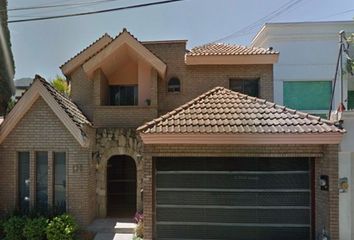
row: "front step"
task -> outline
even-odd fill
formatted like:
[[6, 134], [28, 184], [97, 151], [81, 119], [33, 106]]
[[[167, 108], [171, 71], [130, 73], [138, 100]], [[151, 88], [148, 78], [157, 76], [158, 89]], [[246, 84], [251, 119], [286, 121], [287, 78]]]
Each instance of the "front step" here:
[[113, 235], [117, 233], [122, 234], [133, 234], [136, 226], [136, 224], [131, 222], [133, 220], [127, 219], [122, 219], [108, 218], [105, 218], [101, 219], [97, 219], [87, 227], [87, 230], [92, 232], [99, 233], [112, 233]]
[[95, 240], [132, 240], [133, 238], [133, 234], [123, 234], [107, 233], [97, 233], [94, 239]]
[[117, 233], [129, 234], [133, 234], [134, 232], [134, 228], [135, 230], [136, 225], [135, 223], [121, 222], [117, 222], [114, 228], [114, 232]]

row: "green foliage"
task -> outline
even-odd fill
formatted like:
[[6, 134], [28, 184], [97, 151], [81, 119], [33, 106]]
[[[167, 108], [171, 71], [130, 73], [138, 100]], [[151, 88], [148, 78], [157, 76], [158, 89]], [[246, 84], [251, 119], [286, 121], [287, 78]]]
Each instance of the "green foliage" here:
[[72, 216], [71, 216], [67, 214], [64, 214], [53, 218], [49, 223], [46, 230], [47, 238], [49, 240], [70, 240], [74, 239], [74, 235], [78, 230], [78, 226]]
[[12, 110], [15, 105], [16, 101], [12, 98], [11, 97], [7, 104], [6, 113], [8, 113]]
[[58, 91], [66, 95], [66, 96], [70, 96], [70, 86], [66, 80], [62, 77], [57, 75], [55, 79], [51, 81], [51, 85]]
[[25, 226], [23, 229], [23, 235], [26, 239], [27, 240], [41, 240], [45, 239], [46, 235], [46, 229], [48, 224], [48, 220], [47, 219], [43, 217], [38, 217], [40, 218], [28, 219], [27, 220]]
[[13, 216], [9, 218], [4, 222], [3, 226], [5, 234], [6, 235], [5, 240], [23, 240], [24, 238], [22, 234], [22, 231], [24, 227], [26, 222], [26, 218], [24, 217], [17, 216]]
[[[5, 38], [3, 38], [5, 42], [0, 41], [0, 70], [1, 68], [0, 75], [0, 115], [5, 114], [7, 103], [11, 96], [11, 89], [10, 87], [13, 75], [14, 69], [14, 62], [13, 55], [11, 50], [10, 33], [8, 26], [7, 20], [8, 18], [6, 8], [7, 10], [7, 1], [2, 0], [4, 1], [0, 1], [0, 9], [6, 9], [0, 12], [0, 32], [1, 30]], [[10, 59], [6, 57], [8, 55]], [[7, 54], [4, 52], [7, 51]]]

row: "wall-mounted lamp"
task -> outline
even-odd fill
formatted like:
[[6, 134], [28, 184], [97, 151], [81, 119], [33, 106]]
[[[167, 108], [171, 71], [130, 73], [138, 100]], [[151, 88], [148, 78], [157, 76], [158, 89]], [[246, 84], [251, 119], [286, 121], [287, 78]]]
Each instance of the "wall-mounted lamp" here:
[[320, 178], [320, 189], [324, 191], [328, 191], [329, 189], [329, 179], [328, 175], [321, 175]]

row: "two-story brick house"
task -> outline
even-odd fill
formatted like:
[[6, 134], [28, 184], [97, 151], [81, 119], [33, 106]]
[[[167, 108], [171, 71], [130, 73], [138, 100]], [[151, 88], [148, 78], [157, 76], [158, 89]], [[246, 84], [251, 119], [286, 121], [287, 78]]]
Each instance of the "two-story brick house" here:
[[273, 104], [273, 64], [277, 61], [278, 53], [271, 50], [223, 44], [209, 44], [186, 51], [186, 40], [140, 42], [124, 29], [116, 38], [105, 35], [61, 66], [61, 70], [71, 84], [72, 91], [70, 99], [56, 92], [45, 80], [38, 76], [4, 121], [0, 129], [0, 166], [3, 171], [0, 177], [0, 210], [23, 209], [60, 204], [75, 216], [82, 225], [88, 225], [95, 217], [132, 217], [137, 210], [144, 209], [144, 223], [145, 239], [269, 239], [315, 239], [325, 228], [334, 239], [338, 239], [337, 146], [344, 132], [332, 123], [313, 116]]

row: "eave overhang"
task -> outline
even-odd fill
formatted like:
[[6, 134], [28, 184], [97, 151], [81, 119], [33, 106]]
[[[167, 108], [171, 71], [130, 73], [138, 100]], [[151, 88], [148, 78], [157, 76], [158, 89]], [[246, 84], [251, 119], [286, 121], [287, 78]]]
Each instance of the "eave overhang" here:
[[69, 76], [72, 72], [80, 66], [88, 59], [96, 53], [98, 52], [111, 42], [114, 40], [108, 35], [106, 34], [99, 39], [91, 45], [75, 56], [62, 65], [60, 68], [65, 76]]
[[156, 69], [160, 76], [165, 76], [166, 71], [167, 67], [165, 63], [163, 62], [131, 35], [125, 30], [121, 34], [102, 50], [92, 57], [87, 62], [83, 64], [83, 68], [85, 72], [88, 76], [92, 76], [95, 70], [97, 70], [103, 64], [104, 60], [111, 55], [116, 53], [122, 46], [126, 45], [134, 51], [140, 57], [154, 68]]
[[315, 145], [338, 144], [342, 141], [343, 133], [309, 133], [303, 134], [299, 133], [289, 134], [249, 134], [245, 133], [235, 134], [187, 134], [152, 134], [140, 133], [140, 136], [144, 144], [154, 144], [158, 145], [175, 144], [179, 144], [198, 145], [202, 144], [209, 145], [275, 145], [302, 144]]
[[280, 54], [258, 55], [218, 55], [210, 56], [212, 55], [192, 56], [186, 54], [185, 59], [185, 63], [188, 65], [238, 65], [261, 64], [274, 64], [278, 61], [279, 55]]

